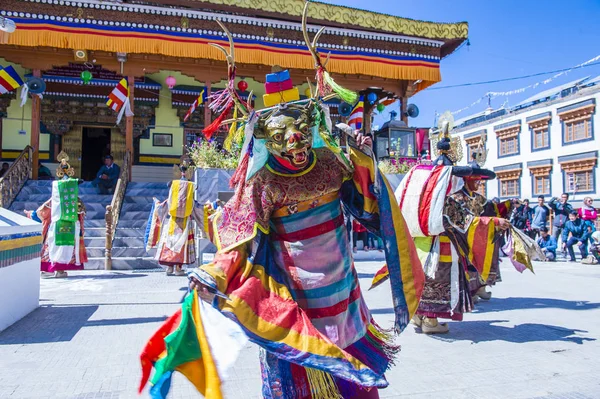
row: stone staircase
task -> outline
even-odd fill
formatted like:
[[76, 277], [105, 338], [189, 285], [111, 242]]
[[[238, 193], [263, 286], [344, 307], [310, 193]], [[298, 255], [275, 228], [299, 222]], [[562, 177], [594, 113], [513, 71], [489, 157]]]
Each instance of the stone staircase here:
[[167, 183], [130, 182], [127, 187], [113, 243], [112, 256], [112, 263], [113, 269], [122, 270], [159, 268], [158, 262], [154, 260], [155, 248], [146, 253], [144, 245], [144, 236], [147, 222], [152, 205], [153, 196], [161, 200], [167, 199], [169, 191]]
[[[142, 183], [132, 182], [128, 184], [113, 242], [112, 259], [112, 267], [116, 270], [146, 269], [159, 268], [158, 262], [154, 260], [155, 248], [147, 253], [144, 246], [144, 236], [149, 213], [151, 209], [153, 197], [163, 200], [167, 198], [169, 191], [167, 183]], [[88, 182], [84, 182], [79, 187], [79, 194], [86, 207], [87, 212], [84, 225], [85, 229], [85, 242], [89, 261], [85, 265], [85, 269], [105, 269], [105, 212], [112, 199], [112, 195], [98, 195], [95, 188]], [[34, 210], [51, 197], [52, 181], [41, 181], [29, 180], [25, 185], [9, 209], [20, 214], [25, 210]]]
[[[84, 203], [87, 211], [84, 225], [85, 231], [85, 242], [89, 259], [85, 266], [86, 269], [104, 269], [105, 234], [105, 216], [106, 206], [110, 204], [112, 197], [111, 195], [98, 195], [96, 189], [92, 187], [91, 182], [83, 182], [79, 187], [79, 194], [81, 199]], [[20, 192], [11, 206], [10, 210], [17, 213], [22, 214], [24, 210], [35, 210], [51, 197], [52, 185], [52, 181], [42, 181], [28, 180]]]

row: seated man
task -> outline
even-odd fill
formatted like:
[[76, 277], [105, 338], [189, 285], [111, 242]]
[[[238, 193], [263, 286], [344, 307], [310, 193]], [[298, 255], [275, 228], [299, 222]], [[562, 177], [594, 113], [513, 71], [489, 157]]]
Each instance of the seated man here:
[[40, 162], [39, 161], [38, 168], [38, 179], [41, 180], [53, 180], [53, 176], [49, 168], [45, 166]]
[[537, 243], [544, 253], [548, 261], [556, 261], [556, 255], [557, 243], [553, 236], [548, 233], [548, 227], [543, 227], [539, 229], [540, 233], [540, 237]]
[[4, 162], [0, 170], [0, 177], [2, 177], [6, 172], [9, 168], [9, 164], [6, 162]]
[[105, 165], [101, 167], [98, 173], [97, 172], [97, 177], [92, 183], [93, 186], [98, 188], [99, 194], [104, 195], [110, 194], [110, 190], [114, 190], [120, 175], [120, 170], [119, 166], [114, 163], [112, 155], [107, 155], [104, 159]]

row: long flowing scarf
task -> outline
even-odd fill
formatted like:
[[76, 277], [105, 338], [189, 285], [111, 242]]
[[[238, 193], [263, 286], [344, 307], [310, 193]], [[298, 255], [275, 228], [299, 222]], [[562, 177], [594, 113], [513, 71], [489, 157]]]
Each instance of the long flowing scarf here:
[[78, 182], [75, 178], [57, 181], [57, 188], [59, 193], [60, 217], [56, 223], [55, 234], [55, 245], [60, 246], [71, 246], [75, 245], [76, 236], [75, 235], [76, 228], [75, 224], [78, 219]]

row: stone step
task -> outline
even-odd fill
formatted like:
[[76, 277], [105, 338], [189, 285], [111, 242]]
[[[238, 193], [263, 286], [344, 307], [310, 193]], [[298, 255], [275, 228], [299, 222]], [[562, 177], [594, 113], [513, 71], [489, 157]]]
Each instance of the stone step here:
[[146, 212], [148, 217], [152, 207], [153, 203], [152, 202], [149, 202], [145, 203], [124, 203], [121, 208], [121, 216], [122, 216], [126, 213], [134, 211], [140, 212], [141, 211]]
[[85, 237], [88, 238], [101, 238], [105, 239], [106, 231], [105, 227], [89, 227], [88, 228], [86, 224], [84, 224], [85, 232]]
[[168, 191], [168, 183], [166, 182], [130, 182], [127, 187], [128, 191], [130, 189], [167, 189]]
[[148, 213], [145, 213], [147, 214], [143, 217], [139, 219], [124, 219], [120, 217], [117, 228], [117, 231], [122, 228], [130, 228], [145, 229], [146, 227], [147, 222], [148, 218]]
[[[138, 247], [113, 247], [112, 252], [112, 258], [129, 257], [151, 257], [155, 255], [157, 249], [152, 249], [146, 253], [146, 249], [142, 246]], [[95, 247], [86, 247], [87, 253], [89, 257], [103, 257], [105, 254], [105, 250], [104, 243], [102, 243], [101, 246]]]
[[149, 208], [147, 211], [141, 211], [135, 210], [123, 212], [121, 212], [119, 220], [119, 222], [128, 220], [135, 221], [140, 221], [147, 222], [149, 215], [149, 210], [150, 212]]
[[128, 196], [126, 195], [123, 200], [124, 204], [152, 204], [153, 202], [153, 197], [151, 196]]
[[[112, 257], [112, 270], [142, 270], [161, 269], [161, 267], [153, 257], [130, 257], [116, 258]], [[105, 257], [88, 257], [88, 262], [83, 266], [87, 270], [105, 270]]]
[[168, 188], [164, 189], [148, 188], [128, 188], [126, 191], [126, 196], [138, 196], [149, 197], [165, 198], [168, 196], [169, 190]]
[[115, 232], [115, 239], [119, 238], [136, 237], [144, 237], [146, 228], [145, 223], [143, 227], [139, 228], [132, 228], [122, 227], [121, 228], [120, 223]]
[[[143, 235], [139, 237], [115, 237], [113, 241], [113, 248], [144, 248], [144, 240]], [[86, 247], [94, 247], [105, 248], [106, 237], [91, 237], [86, 234], [85, 243]]]

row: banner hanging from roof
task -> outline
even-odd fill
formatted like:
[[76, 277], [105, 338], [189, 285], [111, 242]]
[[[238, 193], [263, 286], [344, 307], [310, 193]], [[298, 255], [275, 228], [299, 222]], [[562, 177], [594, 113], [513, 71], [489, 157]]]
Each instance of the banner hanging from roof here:
[[[148, 54], [159, 54], [167, 56], [221, 60], [223, 55], [216, 49], [208, 45], [209, 42], [227, 44], [222, 36], [178, 31], [161, 31], [137, 27], [114, 26], [97, 23], [81, 23], [19, 18], [15, 20], [18, 29], [9, 37], [8, 44], [33, 47], [42, 46], [71, 49], [86, 48], [90, 50]], [[319, 49], [331, 53], [328, 70], [340, 74], [358, 74], [398, 80], [422, 81], [417, 85], [417, 92], [441, 80], [439, 68], [439, 58], [416, 54], [395, 55], [368, 49], [357, 50], [327, 49]], [[304, 45], [259, 40], [235, 38], [237, 62], [246, 64], [279, 65], [284, 68], [313, 69], [313, 60], [308, 50]]]

